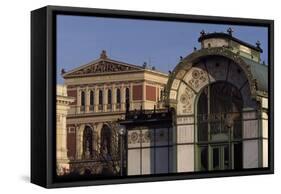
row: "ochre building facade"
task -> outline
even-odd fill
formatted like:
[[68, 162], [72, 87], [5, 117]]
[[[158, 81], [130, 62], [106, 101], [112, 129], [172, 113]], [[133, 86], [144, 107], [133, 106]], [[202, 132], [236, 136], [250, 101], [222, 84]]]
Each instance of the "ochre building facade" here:
[[141, 66], [129, 64], [122, 62], [113, 60], [108, 57], [105, 51], [102, 51], [100, 58], [89, 63], [67, 72], [61, 72], [64, 79], [64, 84], [67, 89], [67, 96], [76, 99], [70, 105], [68, 112], [66, 121], [67, 137], [67, 155], [70, 165], [70, 171], [74, 171], [81, 174], [85, 173], [96, 174], [117, 174], [120, 170], [119, 138], [117, 121], [125, 118], [125, 109], [132, 110], [149, 109], [162, 108], [161, 96], [168, 78], [167, 74], [158, 71], [153, 67], [149, 67], [145, 64]]

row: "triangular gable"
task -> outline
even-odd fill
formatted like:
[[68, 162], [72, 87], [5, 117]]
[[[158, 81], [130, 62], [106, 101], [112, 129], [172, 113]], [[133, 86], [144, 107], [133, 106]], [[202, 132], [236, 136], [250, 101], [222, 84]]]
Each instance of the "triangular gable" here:
[[68, 72], [62, 74], [62, 75], [64, 78], [80, 76], [87, 76], [91, 75], [100, 74], [114, 73], [123, 72], [138, 71], [143, 70], [143, 68], [138, 66], [125, 63], [117, 61], [112, 60], [107, 58], [108, 59], [99, 59], [91, 62], [87, 64], [80, 67], [74, 69]]

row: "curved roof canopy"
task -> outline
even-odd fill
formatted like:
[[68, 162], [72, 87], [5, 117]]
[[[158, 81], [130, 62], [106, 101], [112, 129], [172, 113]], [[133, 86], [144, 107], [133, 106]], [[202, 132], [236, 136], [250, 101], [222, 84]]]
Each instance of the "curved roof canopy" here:
[[166, 88], [166, 92], [165, 96], [168, 101], [169, 92], [170, 92], [173, 81], [181, 69], [187, 70], [191, 69], [194, 63], [203, 58], [210, 56], [219, 56], [227, 58], [231, 60], [238, 65], [239, 65], [244, 72], [248, 80], [250, 87], [251, 96], [256, 99], [258, 91], [262, 93], [267, 94], [268, 90], [268, 66], [264, 64], [258, 63], [254, 61], [239, 55], [232, 52], [227, 48], [223, 47], [212, 47], [210, 48], [203, 48], [192, 53], [186, 57], [175, 67], [173, 71], [169, 76], [168, 82]]

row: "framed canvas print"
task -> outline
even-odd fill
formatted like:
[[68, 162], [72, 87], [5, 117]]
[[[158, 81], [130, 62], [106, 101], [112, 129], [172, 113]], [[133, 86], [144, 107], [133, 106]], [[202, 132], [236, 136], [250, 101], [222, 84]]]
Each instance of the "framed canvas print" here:
[[31, 12], [31, 176], [31, 182], [48, 188], [108, 184], [218, 177], [265, 174], [274, 173], [273, 134], [273, 80], [274, 24], [272, 20], [250, 19], [127, 11], [69, 7], [47, 6]]

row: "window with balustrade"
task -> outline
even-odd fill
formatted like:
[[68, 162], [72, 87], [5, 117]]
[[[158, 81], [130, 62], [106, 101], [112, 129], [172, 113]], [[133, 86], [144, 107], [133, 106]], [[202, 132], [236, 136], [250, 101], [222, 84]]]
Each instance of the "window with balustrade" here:
[[85, 111], [85, 99], [86, 95], [85, 97], [85, 91], [82, 91], [81, 94], [81, 102], [80, 111]]
[[110, 111], [111, 111], [112, 107], [112, 94], [111, 89], [108, 89], [107, 93], [108, 91], [107, 96], [107, 110]]
[[125, 95], [125, 100], [126, 106], [130, 107], [130, 92], [129, 88], [126, 88]]
[[90, 104], [89, 109], [90, 111], [94, 111], [94, 91], [91, 90], [90, 93]]
[[101, 90], [99, 90], [99, 98], [98, 109], [99, 111], [103, 110], [103, 91]]
[[121, 107], [121, 93], [119, 88], [117, 88], [116, 91], [116, 109], [120, 109]]

